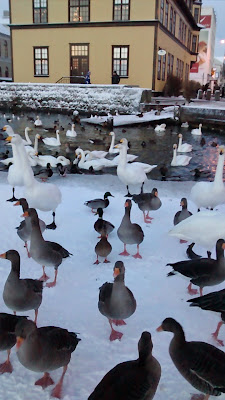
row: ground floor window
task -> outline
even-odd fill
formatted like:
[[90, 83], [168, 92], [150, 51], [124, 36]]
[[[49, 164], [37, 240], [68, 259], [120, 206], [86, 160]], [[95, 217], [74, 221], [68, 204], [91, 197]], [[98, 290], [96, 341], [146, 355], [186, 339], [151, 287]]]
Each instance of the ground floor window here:
[[71, 60], [71, 76], [86, 76], [86, 75], [89, 70], [89, 44], [71, 44], [70, 50]]
[[[157, 79], [160, 80], [161, 80], [161, 76], [162, 62], [162, 56], [158, 54], [158, 58], [157, 71]], [[160, 51], [160, 48], [159, 49]]]
[[48, 47], [34, 47], [34, 75], [37, 76], [48, 76], [49, 74], [49, 51]]
[[125, 78], [129, 77], [128, 76], [129, 68], [129, 46], [112, 46], [112, 75], [115, 70], [119, 76]]

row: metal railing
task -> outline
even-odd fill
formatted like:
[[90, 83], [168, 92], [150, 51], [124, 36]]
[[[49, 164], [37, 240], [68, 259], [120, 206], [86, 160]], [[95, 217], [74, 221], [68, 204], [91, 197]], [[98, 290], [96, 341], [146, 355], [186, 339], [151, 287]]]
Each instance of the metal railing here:
[[69, 76], [67, 77], [62, 77], [57, 81], [55, 82], [58, 83], [63, 84], [74, 83], [81, 84], [85, 84], [85, 77], [83, 76]]

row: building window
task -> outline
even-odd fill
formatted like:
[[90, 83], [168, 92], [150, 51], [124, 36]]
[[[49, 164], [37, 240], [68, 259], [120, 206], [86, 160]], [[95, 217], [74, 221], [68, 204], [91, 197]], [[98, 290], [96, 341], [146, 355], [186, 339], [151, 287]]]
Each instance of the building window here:
[[168, 0], [166, 0], [165, 7], [165, 17], [164, 24], [167, 29], [168, 27], [168, 19], [169, 9], [169, 5]]
[[117, 20], [118, 21], [120, 20], [125, 21], [130, 19], [130, 0], [114, 0], [113, 5], [113, 20]]
[[36, 23], [46, 23], [48, 22], [47, 11], [47, 0], [33, 0], [33, 22]]
[[6, 65], [5, 72], [5, 77], [9, 77], [9, 70], [7, 66]]
[[187, 44], [187, 48], [190, 49], [191, 41], [191, 32], [189, 28], [188, 33]]
[[5, 58], [8, 58], [8, 43], [5, 39], [4, 41], [4, 48]]
[[71, 44], [71, 51], [70, 49], [71, 55], [71, 76], [85, 76], [89, 70], [89, 44]]
[[193, 35], [192, 40], [192, 52], [194, 52], [195, 54], [196, 50], [197, 40], [197, 36], [195, 35]]
[[176, 23], [176, 13], [174, 10], [173, 15], [173, 20], [172, 29], [172, 33], [175, 37]]
[[83, 22], [90, 21], [90, 0], [69, 0], [69, 21], [72, 22]]
[[48, 47], [34, 47], [34, 75], [37, 76], [48, 76], [49, 74], [49, 60]]
[[115, 71], [121, 76], [119, 77], [128, 77], [129, 57], [129, 46], [112, 46], [112, 56], [113, 54], [112, 61], [112, 74], [114, 70]]
[[174, 8], [170, 7], [170, 16], [169, 27], [169, 31], [172, 32], [173, 24], [173, 9]]
[[187, 31], [187, 27], [188, 26], [184, 25], [183, 39], [183, 42], [186, 46], [186, 39]]
[[164, 0], [161, 0], [160, 9], [160, 21], [163, 25], [164, 19]]
[[[157, 79], [160, 80], [161, 80], [161, 76], [162, 62], [162, 56], [158, 55], [158, 59], [157, 74]], [[160, 51], [160, 48], [159, 49]]]
[[199, 8], [196, 7], [194, 10], [194, 18], [197, 24], [198, 22], [199, 24], [199, 10], [200, 12]]

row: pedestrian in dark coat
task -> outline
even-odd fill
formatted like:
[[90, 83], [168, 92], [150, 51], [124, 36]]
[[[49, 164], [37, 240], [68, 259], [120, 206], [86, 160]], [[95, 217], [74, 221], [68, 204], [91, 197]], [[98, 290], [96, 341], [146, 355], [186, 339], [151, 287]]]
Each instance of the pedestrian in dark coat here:
[[90, 80], [90, 76], [91, 72], [89, 71], [88, 71], [85, 78], [85, 84], [90, 84], [91, 83]]
[[113, 71], [112, 82], [112, 84], [119, 84], [120, 80], [120, 76], [118, 75], [116, 71]]

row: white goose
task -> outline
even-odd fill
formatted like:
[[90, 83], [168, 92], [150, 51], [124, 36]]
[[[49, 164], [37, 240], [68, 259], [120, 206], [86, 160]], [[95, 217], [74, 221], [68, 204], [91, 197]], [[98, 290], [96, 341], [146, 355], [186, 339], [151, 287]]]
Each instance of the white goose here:
[[11, 142], [16, 145], [19, 153], [20, 161], [20, 168], [23, 174], [24, 184], [25, 188], [24, 192], [24, 196], [27, 200], [30, 207], [38, 209], [42, 211], [53, 211], [53, 220], [52, 224], [48, 225], [47, 228], [52, 229], [56, 229], [55, 218], [55, 211], [57, 207], [61, 202], [61, 193], [59, 189], [56, 185], [47, 183], [42, 183], [37, 181], [34, 177], [33, 172], [29, 164], [27, 154], [25, 150], [23, 145], [22, 140], [19, 135], [14, 136], [16, 137], [11, 138]]
[[[80, 148], [79, 148], [77, 149], [76, 149], [75, 153], [79, 158], [80, 156], [80, 160], [78, 163], [78, 167], [82, 169], [89, 170], [90, 168], [96, 171], [102, 170], [105, 167], [111, 167], [112, 165], [110, 160], [104, 159], [93, 159], [85, 160], [85, 155], [84, 151]], [[88, 155], [91, 157], [91, 154]]]
[[191, 157], [184, 155], [177, 155], [177, 146], [175, 143], [173, 146], [173, 158], [171, 162], [171, 166], [184, 166], [188, 165], [192, 157]]
[[201, 206], [207, 208], [213, 208], [218, 205], [225, 203], [225, 189], [223, 181], [223, 170], [225, 154], [225, 149], [222, 145], [219, 148], [219, 154], [215, 177], [213, 182], [198, 182], [192, 187], [191, 192], [191, 199], [197, 206], [199, 210]]
[[113, 131], [108, 134], [112, 137], [110, 147], [108, 153], [111, 154], [117, 154], [119, 153], [119, 149], [115, 148], [114, 149], [115, 141], [115, 133]]
[[164, 123], [160, 125], [156, 125], [155, 130], [155, 132], [164, 132], [166, 128], [166, 124]]
[[185, 153], [187, 152], [191, 152], [192, 150], [192, 145], [187, 143], [182, 143], [182, 134], [180, 134], [178, 135], [179, 139], [177, 151], [179, 152], [183, 152]]
[[56, 138], [50, 137], [49, 137], [42, 139], [44, 143], [45, 144], [49, 146], [59, 146], [61, 145], [59, 133], [59, 130], [56, 130]]
[[[120, 144], [116, 145], [115, 147], [119, 149], [120, 152], [119, 157], [119, 162], [117, 168], [117, 175], [120, 180], [126, 185], [128, 191], [127, 196], [131, 197], [131, 195], [129, 191], [129, 185], [133, 184], [134, 185], [138, 184], [142, 184], [142, 186], [147, 179], [146, 170], [146, 164], [142, 165], [142, 163], [136, 163], [136, 162], [129, 164], [127, 162], [127, 139], [124, 138], [120, 140]], [[156, 167], [156, 165], [152, 166], [148, 165], [148, 171]]]
[[202, 130], [201, 132], [202, 124], [199, 124], [199, 128], [192, 129], [191, 132], [193, 135], [198, 135], [198, 136], [202, 135]]
[[76, 137], [77, 135], [76, 131], [75, 130], [75, 124], [72, 124], [72, 126], [71, 130], [67, 130], [66, 135], [66, 136], [71, 137]]
[[5, 141], [11, 142], [12, 146], [13, 158], [13, 163], [10, 167], [9, 166], [7, 179], [9, 184], [12, 186], [12, 190], [13, 194], [12, 198], [11, 198], [6, 201], [16, 201], [19, 199], [16, 199], [14, 195], [16, 185], [17, 186], [23, 186], [24, 184], [23, 172], [21, 168], [21, 165], [19, 153], [17, 146], [12, 142], [12, 138], [16, 137], [17, 135], [20, 139], [22, 144], [22, 138], [18, 135], [13, 134], [15, 135], [13, 136], [8, 136]]
[[34, 122], [35, 127], [39, 127], [42, 126], [42, 121], [41, 121], [39, 116], [37, 116], [35, 121]]

